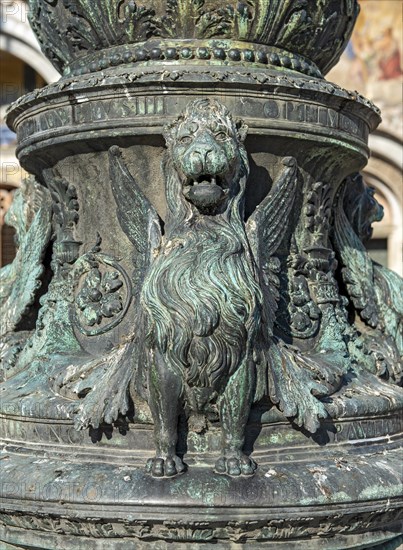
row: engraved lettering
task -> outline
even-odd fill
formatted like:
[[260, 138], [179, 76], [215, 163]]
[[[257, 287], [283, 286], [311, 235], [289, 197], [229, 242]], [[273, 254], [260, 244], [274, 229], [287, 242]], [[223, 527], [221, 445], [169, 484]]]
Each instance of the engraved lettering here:
[[328, 116], [329, 126], [336, 129], [338, 120], [338, 116], [337, 112], [331, 109], [329, 109], [328, 112]]
[[143, 97], [139, 98], [138, 98], [137, 102], [138, 106], [138, 114], [142, 115], [146, 114], [146, 105], [145, 98]]
[[287, 120], [291, 121], [300, 122], [304, 122], [305, 120], [305, 106], [302, 104], [294, 104], [290, 102], [287, 105]]
[[306, 122], [313, 123], [317, 123], [318, 121], [318, 106], [314, 105], [307, 105], [306, 108]]
[[92, 103], [86, 103], [75, 105], [75, 120], [77, 123], [90, 122], [104, 120], [108, 120], [111, 107], [111, 102], [94, 102]]
[[328, 109], [326, 108], [321, 107], [319, 110], [319, 124], [326, 126], [328, 125]]
[[155, 112], [155, 108], [154, 97], [146, 97], [146, 113], [149, 114], [154, 114]]
[[155, 113], [158, 114], [162, 114], [165, 112], [164, 103], [164, 99], [161, 97], [157, 97], [156, 100], [156, 106]]
[[270, 100], [265, 103], [263, 108], [264, 112], [264, 114], [267, 118], [271, 118], [275, 119], [279, 118], [279, 107], [277, 102], [273, 100]]
[[340, 128], [354, 134], [358, 134], [358, 126], [357, 122], [343, 114], [340, 114]]
[[61, 427], [57, 426], [58, 427], [50, 425], [49, 435], [49, 439], [50, 439], [53, 441], [62, 442], [63, 440], [61, 436], [60, 435], [60, 428]]

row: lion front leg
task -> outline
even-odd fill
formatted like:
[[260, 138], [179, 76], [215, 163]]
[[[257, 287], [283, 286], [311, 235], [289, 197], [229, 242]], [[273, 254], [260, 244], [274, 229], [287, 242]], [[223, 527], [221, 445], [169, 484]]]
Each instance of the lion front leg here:
[[185, 466], [181, 458], [177, 456], [176, 451], [178, 436], [178, 419], [180, 408], [180, 399], [182, 391], [182, 378], [169, 364], [160, 352], [155, 352], [153, 359], [150, 363], [148, 380], [149, 388], [149, 403], [154, 423], [154, 438], [156, 450], [155, 457], [148, 460], [146, 467], [146, 471], [155, 477], [171, 477], [185, 471]]
[[245, 361], [231, 378], [228, 383], [219, 403], [222, 434], [222, 455], [215, 464], [215, 472], [232, 476], [247, 475], [252, 475], [256, 469], [257, 466], [253, 459], [243, 453], [243, 448], [245, 437], [245, 430], [248, 419], [253, 398], [253, 394], [255, 381], [255, 365], [250, 361]]

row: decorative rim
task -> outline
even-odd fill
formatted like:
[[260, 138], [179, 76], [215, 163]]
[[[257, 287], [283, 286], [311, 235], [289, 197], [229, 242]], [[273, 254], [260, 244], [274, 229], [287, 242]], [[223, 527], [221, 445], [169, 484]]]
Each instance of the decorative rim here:
[[[140, 510], [141, 518], [134, 519], [133, 513], [126, 520], [111, 518], [107, 521], [98, 519], [99, 513], [94, 505], [87, 504], [88, 518], [73, 517], [64, 510], [58, 514], [53, 511], [17, 511], [9, 506], [0, 512], [1, 539], [24, 543], [29, 540], [31, 548], [53, 548], [65, 537], [66, 548], [73, 548], [72, 537], [90, 549], [100, 548], [99, 544], [120, 549], [126, 548], [131, 544], [147, 544], [148, 549], [164, 542], [170, 546], [188, 544], [197, 549], [203, 548], [206, 544], [231, 545], [252, 545], [270, 550], [277, 549], [285, 543], [290, 550], [298, 548], [305, 550], [312, 548], [312, 543], [305, 537], [308, 530], [315, 534], [316, 527], [322, 549], [354, 549], [360, 541], [371, 545], [365, 548], [384, 550], [398, 550], [398, 545], [403, 539], [403, 535], [392, 534], [403, 517], [398, 503], [383, 500], [378, 502], [378, 510], [354, 506], [353, 512], [330, 506], [327, 513], [321, 510], [307, 511], [302, 507], [293, 510], [295, 517], [267, 517], [273, 510], [267, 510], [265, 518], [243, 512], [242, 518], [235, 521], [230, 516], [232, 510], [220, 507], [221, 517], [212, 519], [204, 517], [197, 508], [184, 507], [177, 511], [177, 515], [163, 521], [154, 510]], [[89, 502], [97, 492], [94, 486], [84, 484], [83, 489]], [[317, 524], [326, 523], [331, 526], [324, 536]]]
[[336, 64], [350, 37], [359, 11], [358, 0], [249, 0], [245, 1], [227, 0], [223, 3], [215, 0], [155, 0], [151, 2], [144, 0], [133, 1], [99, 0], [92, 2], [81, 0], [29, 0], [30, 10], [29, 19], [44, 53], [60, 72], [68, 70], [68, 66], [77, 60], [95, 52], [101, 53], [104, 49], [126, 45], [136, 45], [148, 40], [161, 40], [167, 43], [179, 39], [194, 42], [201, 40], [234, 41], [281, 48], [309, 58], [325, 74]]
[[[17, 117], [35, 105], [43, 101], [49, 101], [67, 91], [74, 92], [79, 90], [136, 83], [140, 84], [161, 81], [172, 83], [180, 76], [182, 80], [193, 83], [200, 74], [197, 67], [192, 68], [190, 65], [191, 61], [185, 65], [169, 67], [164, 70], [163, 65], [153, 68], [148, 64], [142, 67], [140, 63], [133, 66], [133, 71], [129, 72], [122, 66], [117, 73], [102, 72], [101, 74], [87, 73], [79, 81], [72, 75], [66, 76], [57, 81], [46, 86], [23, 95], [10, 105], [7, 111], [7, 123], [12, 130]], [[250, 72], [243, 64], [238, 63], [239, 69], [234, 73], [235, 65], [223, 67], [219, 65], [207, 74], [203, 73], [204, 77], [215, 83], [229, 80], [232, 75], [236, 74], [238, 85], [250, 84], [268, 87], [273, 86], [288, 87], [312, 93], [326, 93], [343, 100], [354, 102], [362, 108], [371, 110], [370, 116], [375, 117], [374, 123], [368, 122], [375, 129], [380, 123], [380, 109], [371, 101], [358, 92], [345, 89], [338, 85], [324, 79], [306, 79], [301, 81], [298, 76], [290, 71], [276, 74], [259, 66], [250, 65]]]
[[258, 68], [270, 66], [276, 68], [282, 68], [292, 70], [316, 78], [323, 78], [322, 73], [314, 62], [301, 55], [289, 52], [283, 49], [251, 43], [232, 41], [209, 41], [197, 40], [158, 41], [153, 40], [140, 43], [112, 47], [80, 58], [72, 62], [65, 70], [64, 76], [76, 76], [104, 70], [124, 64], [149, 66], [153, 63], [176, 64], [185, 62], [195, 64], [207, 62], [212, 65], [231, 64], [251, 65]]

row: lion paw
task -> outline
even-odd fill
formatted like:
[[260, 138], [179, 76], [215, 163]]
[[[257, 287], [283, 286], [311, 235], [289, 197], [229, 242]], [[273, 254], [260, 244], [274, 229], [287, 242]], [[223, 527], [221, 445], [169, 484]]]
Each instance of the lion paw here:
[[146, 472], [150, 474], [154, 477], [172, 477], [181, 473], [185, 471], [186, 467], [182, 460], [178, 456], [174, 455], [165, 458], [157, 457], [152, 458], [147, 461], [146, 466]]
[[216, 463], [215, 467], [215, 471], [220, 474], [224, 474], [232, 476], [238, 476], [242, 475], [247, 476], [253, 475], [257, 467], [256, 463], [253, 459], [248, 456], [242, 454], [239, 456], [224, 456], [220, 457]]

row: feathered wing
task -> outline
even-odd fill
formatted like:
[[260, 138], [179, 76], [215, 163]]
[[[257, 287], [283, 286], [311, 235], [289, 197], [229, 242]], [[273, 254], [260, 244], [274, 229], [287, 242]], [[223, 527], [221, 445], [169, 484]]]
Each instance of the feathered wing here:
[[[91, 426], [97, 428], [102, 422], [109, 423], [115, 422], [120, 414], [126, 414], [129, 407], [129, 386], [134, 377], [145, 375], [138, 369], [144, 367], [140, 358], [142, 354], [140, 349], [141, 331], [141, 316], [137, 313], [136, 322], [139, 326], [134, 328], [133, 334], [103, 357], [89, 360], [77, 368], [68, 369], [56, 383], [57, 387], [66, 393], [86, 396], [73, 408], [76, 428], [81, 429]], [[161, 238], [160, 221], [158, 215], [133, 178], [124, 163], [120, 149], [114, 145], [109, 151], [110, 180], [117, 208], [117, 217], [122, 228], [134, 246], [133, 263], [133, 272], [138, 284], [135, 300], [139, 298], [139, 285], [152, 260], [154, 250], [159, 246]]]
[[117, 420], [119, 414], [124, 415], [129, 411], [129, 401], [128, 388], [133, 372], [130, 354], [130, 343], [124, 343], [113, 350], [105, 356], [89, 360], [84, 360], [81, 366], [77, 366], [77, 357], [73, 365], [67, 365], [55, 380], [54, 385], [55, 390], [68, 398], [75, 399], [86, 396], [72, 405], [75, 426], [78, 430], [90, 427], [97, 429], [103, 422], [110, 424]]
[[335, 217], [333, 238], [335, 246], [341, 260], [343, 280], [349, 296], [362, 320], [369, 326], [373, 328], [378, 327], [394, 339], [400, 355], [403, 355], [403, 281], [398, 275], [373, 261], [370, 257], [363, 243], [355, 231], [346, 214], [343, 205], [343, 192], [339, 196]]
[[274, 255], [283, 239], [295, 197], [297, 185], [297, 165], [294, 157], [286, 157], [281, 161], [284, 167], [269, 193], [249, 218], [246, 227], [249, 242], [258, 268], [260, 283], [263, 295], [263, 316], [267, 334], [271, 336], [274, 323], [277, 306], [279, 281], [277, 275], [280, 266]]
[[393, 271], [385, 267], [373, 262], [374, 273], [375, 277], [375, 291], [379, 305], [380, 311], [382, 318], [385, 332], [393, 338], [400, 356], [403, 362], [403, 279]]
[[159, 216], [149, 201], [141, 190], [128, 170], [122, 158], [121, 149], [117, 146], [112, 146], [109, 150], [109, 164], [111, 185], [117, 207], [117, 213], [119, 222], [122, 228], [133, 244], [135, 249], [134, 261], [137, 269], [140, 259], [141, 267], [143, 268], [148, 266], [151, 260], [153, 250], [159, 246], [161, 239], [161, 228]]
[[[0, 334], [2, 335], [15, 330], [34, 301], [42, 282], [41, 278], [44, 270], [42, 260], [51, 237], [51, 215], [52, 211], [50, 195], [47, 189], [42, 187], [37, 182], [24, 183], [24, 186], [31, 185], [33, 189], [27, 200], [31, 200], [30, 208], [34, 209], [34, 202], [40, 206], [33, 212], [34, 216], [31, 223], [24, 233], [19, 235], [20, 242], [16, 257], [11, 265], [6, 266], [0, 270], [0, 315], [2, 320]], [[19, 220], [19, 224], [24, 224], [27, 220]]]
[[262, 342], [258, 343], [258, 376], [256, 394], [256, 401], [267, 394], [273, 403], [288, 417], [293, 417], [296, 424], [314, 433], [319, 426], [319, 419], [327, 416], [326, 410], [317, 397], [327, 395], [328, 391], [325, 382], [321, 381], [315, 364], [310, 359], [299, 354], [297, 350], [289, 347], [273, 338], [273, 328], [279, 294], [278, 288], [279, 282], [277, 274], [279, 270], [279, 262], [274, 256], [284, 236], [294, 202], [297, 186], [297, 166], [294, 158], [286, 157], [282, 162], [284, 167], [265, 200], [260, 204], [247, 223], [248, 236], [255, 259], [258, 265], [259, 275], [263, 298], [263, 311]]
[[328, 414], [323, 404], [318, 398], [328, 395], [328, 390], [318, 377], [318, 365], [306, 355], [299, 354], [297, 350], [291, 348], [280, 342], [272, 343], [266, 354], [266, 372], [269, 398], [283, 413], [287, 418], [292, 418], [296, 425], [303, 427], [313, 434], [320, 426], [320, 418], [326, 418]]
[[343, 266], [342, 270], [343, 280], [346, 286], [349, 295], [357, 311], [364, 322], [372, 327], [376, 327], [379, 321], [378, 309], [376, 301], [376, 295], [374, 289], [374, 270], [373, 263], [367, 252], [365, 247], [359, 237], [355, 232], [345, 213], [343, 206], [343, 193], [340, 193], [334, 219], [334, 231], [333, 236], [335, 246], [340, 256]]

